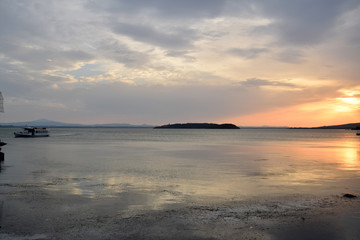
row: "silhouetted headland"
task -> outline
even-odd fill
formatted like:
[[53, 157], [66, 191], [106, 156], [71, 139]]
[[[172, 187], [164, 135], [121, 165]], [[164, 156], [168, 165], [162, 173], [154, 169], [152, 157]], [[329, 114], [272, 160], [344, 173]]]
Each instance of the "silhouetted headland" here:
[[174, 124], [171, 124], [154, 127], [157, 129], [240, 129], [239, 127], [233, 124], [226, 123], [226, 124], [205, 123], [186, 123], [184, 124], [178, 123]]
[[326, 126], [316, 127], [310, 127], [290, 128], [293, 129], [347, 129], [356, 130], [360, 130], [360, 123], [347, 123], [349, 124], [335, 125]]
[[328, 126], [324, 126], [318, 128], [322, 129], [346, 129], [359, 130], [360, 128], [360, 123], [350, 123], [348, 124], [336, 125]]

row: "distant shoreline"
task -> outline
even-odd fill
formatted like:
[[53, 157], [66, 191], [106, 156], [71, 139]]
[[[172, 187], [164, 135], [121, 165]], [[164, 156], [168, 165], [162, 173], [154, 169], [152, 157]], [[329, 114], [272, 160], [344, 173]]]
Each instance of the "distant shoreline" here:
[[[90, 124], [65, 123], [63, 122], [58, 122], [45, 119], [41, 119], [39, 120], [23, 122], [0, 123], [0, 128], [22, 128], [31, 126], [34, 127], [59, 128], [176, 128], [185, 129], [190, 128], [197, 129], [195, 128], [204, 129], [217, 129], [215, 128], [223, 129], [227, 129], [227, 127], [197, 127], [199, 126], [192, 127], [182, 126], [178, 127], [172, 126], [177, 124], [171, 124], [159, 126], [155, 125], [142, 124], [136, 125], [137, 124], [119, 123]], [[233, 126], [229, 128], [232, 129], [238, 128], [245, 129], [345, 129], [360, 130], [360, 122], [358, 123], [351, 123], [339, 125], [334, 125], [314, 127], [299, 127], [277, 126], [270, 126], [266, 125], [260, 126], [243, 126], [239, 125], [239, 127], [233, 124]], [[213, 123], [187, 123], [190, 124], [207, 124], [211, 125]], [[219, 125], [218, 123], [213, 125]]]
[[236, 125], [228, 123], [224, 124], [206, 123], [186, 123], [184, 124], [178, 123], [174, 124], [171, 124], [154, 127], [154, 129], [240, 129], [240, 127], [236, 126]]
[[[133, 128], [131, 129], [138, 128], [142, 128], [151, 129], [155, 127], [153, 126], [116, 126], [94, 126], [90, 125], [80, 126], [56, 126], [38, 125], [31, 125], [32, 127], [36, 127], [53, 128]], [[0, 128], [22, 128], [29, 127], [29, 125], [25, 126], [12, 126], [8, 125], [10, 126], [0, 126]]]
[[[95, 129], [99, 128], [106, 129], [162, 129], [158, 126], [93, 126], [89, 125], [81, 126], [58, 126], [36, 125], [32, 125], [30, 126], [33, 127], [55, 128], [80, 128], [78, 129], [84, 128], [82, 129], [88, 128]], [[254, 127], [240, 126], [239, 129], [246, 130], [256, 129], [271, 130], [357, 130], [359, 129], [343, 128], [336, 128], [316, 127], [312, 127], [314, 128], [308, 127]], [[15, 128], [17, 129], [22, 128], [29, 127], [30, 125], [24, 126], [9, 126], [11, 125], [1, 126], [0, 124], [0, 129]], [[192, 129], [190, 128], [167, 128], [169, 129]], [[194, 129], [212, 129], [210, 128], [191, 128]]]

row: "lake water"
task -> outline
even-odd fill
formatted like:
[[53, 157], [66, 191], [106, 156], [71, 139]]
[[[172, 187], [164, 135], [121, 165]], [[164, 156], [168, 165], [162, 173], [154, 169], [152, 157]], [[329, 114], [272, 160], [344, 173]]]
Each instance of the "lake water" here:
[[12, 133], [15, 129], [0, 129], [0, 138], [9, 144], [1, 150], [6, 154], [0, 175], [0, 198], [12, 197], [19, 200], [19, 196], [36, 198], [49, 199], [53, 196], [62, 196], [62, 199], [86, 199], [87, 203], [111, 200], [116, 202], [120, 210], [135, 208], [146, 209], [160, 209], [168, 204], [185, 204], [198, 201], [219, 201], [240, 200], [247, 197], [298, 194], [328, 195], [349, 192], [360, 192], [360, 138], [354, 131], [338, 130], [256, 129], [226, 130], [190, 130], [148, 129], [52, 128], [50, 138], [36, 138], [32, 139], [14, 138]]

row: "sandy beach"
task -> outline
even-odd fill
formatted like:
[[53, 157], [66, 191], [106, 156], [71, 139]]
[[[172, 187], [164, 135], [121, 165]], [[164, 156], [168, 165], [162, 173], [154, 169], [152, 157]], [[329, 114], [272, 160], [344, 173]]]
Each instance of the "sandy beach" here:
[[170, 205], [162, 209], [146, 211], [137, 209], [122, 211], [115, 211], [118, 199], [97, 199], [87, 200], [83, 198], [50, 195], [44, 192], [38, 191], [31, 186], [25, 187], [21, 186], [22, 191], [10, 192], [1, 196], [7, 200], [1, 202], [0, 215], [2, 217], [0, 239], [32, 240], [43, 239], [203, 239], [346, 239], [360, 239], [360, 202], [359, 198], [346, 198], [341, 194], [321, 197], [298, 195], [271, 197], [260, 197], [239, 201], [217, 202], [198, 202], [185, 205], [181, 204]]

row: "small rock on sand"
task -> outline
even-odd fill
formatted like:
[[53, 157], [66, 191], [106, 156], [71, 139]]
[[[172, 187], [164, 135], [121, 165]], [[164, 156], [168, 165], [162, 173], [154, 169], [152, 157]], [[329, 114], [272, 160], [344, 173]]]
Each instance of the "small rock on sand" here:
[[352, 194], [347, 193], [342, 196], [345, 198], [357, 198], [357, 196]]

